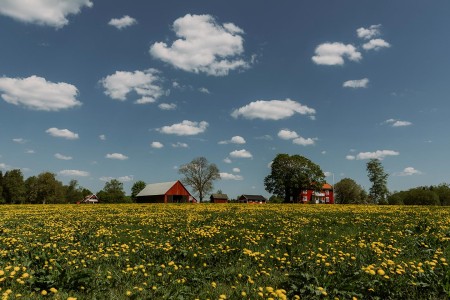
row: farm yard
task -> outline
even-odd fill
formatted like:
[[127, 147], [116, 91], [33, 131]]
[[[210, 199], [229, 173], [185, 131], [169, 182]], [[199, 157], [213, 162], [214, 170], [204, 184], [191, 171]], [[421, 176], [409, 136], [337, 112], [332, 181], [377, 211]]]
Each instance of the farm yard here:
[[447, 299], [450, 295], [450, 270], [447, 262], [450, 258], [450, 209], [438, 207], [363, 206], [331, 205], [305, 205], [173, 204], [169, 205], [147, 204], [116, 204], [112, 205], [32, 205], [0, 206], [0, 299], [287, 299]]

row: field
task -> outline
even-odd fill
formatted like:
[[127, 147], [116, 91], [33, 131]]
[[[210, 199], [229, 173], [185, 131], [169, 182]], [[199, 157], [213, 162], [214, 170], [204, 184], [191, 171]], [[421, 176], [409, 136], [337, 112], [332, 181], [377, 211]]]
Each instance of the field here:
[[202, 205], [64, 205], [0, 206], [0, 299], [216, 299], [448, 299], [450, 295], [450, 270], [447, 262], [450, 258], [450, 209], [436, 207], [351, 206], [337, 205]]

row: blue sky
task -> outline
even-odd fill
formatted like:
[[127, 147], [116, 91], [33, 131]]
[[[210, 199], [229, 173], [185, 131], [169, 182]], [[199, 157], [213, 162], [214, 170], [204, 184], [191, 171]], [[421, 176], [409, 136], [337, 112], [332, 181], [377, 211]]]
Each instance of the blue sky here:
[[81, 185], [97, 193], [112, 177], [121, 180], [128, 194], [134, 181], [141, 180], [150, 183], [180, 179], [177, 168], [201, 155], [219, 167], [222, 177], [214, 186], [233, 197], [243, 194], [266, 194], [262, 179], [271, 172], [268, 166], [277, 153], [301, 154], [320, 165], [330, 184], [348, 176], [367, 189], [371, 186], [364, 169], [368, 158], [380, 158], [385, 169], [390, 175], [388, 183], [389, 190], [401, 190], [416, 186], [450, 182], [448, 167], [450, 113], [450, 39], [450, 3], [446, 1], [303, 1], [196, 1], [36, 0], [31, 4], [24, 0], [2, 0], [0, 6], [0, 170], [21, 168], [26, 178], [47, 171], [54, 172], [63, 183], [76, 178]]

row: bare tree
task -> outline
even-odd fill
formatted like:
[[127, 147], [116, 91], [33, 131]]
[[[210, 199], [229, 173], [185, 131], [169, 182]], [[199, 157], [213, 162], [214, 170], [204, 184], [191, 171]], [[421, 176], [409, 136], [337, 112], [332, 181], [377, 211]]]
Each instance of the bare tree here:
[[211, 163], [204, 157], [200, 157], [193, 159], [190, 163], [183, 165], [179, 169], [179, 173], [185, 177], [181, 180], [183, 184], [190, 186], [198, 194], [201, 203], [206, 194], [212, 191], [213, 187], [213, 181], [219, 179], [220, 179], [219, 169], [215, 164]]

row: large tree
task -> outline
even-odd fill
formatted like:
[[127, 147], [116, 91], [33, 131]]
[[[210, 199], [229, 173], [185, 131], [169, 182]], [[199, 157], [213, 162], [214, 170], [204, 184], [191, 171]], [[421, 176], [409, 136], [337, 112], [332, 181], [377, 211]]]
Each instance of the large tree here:
[[388, 174], [385, 172], [380, 160], [378, 159], [370, 159], [367, 164], [366, 167], [368, 174], [369, 179], [372, 185], [369, 191], [369, 196], [372, 203], [379, 204], [387, 204], [387, 197], [389, 193], [387, 186], [387, 182]]
[[192, 160], [191, 162], [181, 166], [179, 169], [180, 174], [184, 175], [184, 178], [181, 180], [183, 184], [190, 186], [199, 197], [201, 203], [204, 197], [204, 196], [213, 190], [213, 182], [218, 179], [220, 179], [219, 169], [215, 164], [211, 163], [204, 157], [199, 157]]
[[363, 188], [359, 185], [351, 178], [344, 178], [336, 183], [334, 187], [335, 195], [335, 202], [338, 204], [362, 204], [366, 203], [367, 199], [367, 195]]
[[271, 165], [271, 172], [264, 180], [265, 189], [270, 193], [272, 193], [284, 199], [284, 203], [294, 202], [298, 202], [302, 190], [312, 189], [317, 191], [321, 189], [325, 181], [325, 175], [319, 166], [305, 157], [298, 155], [278, 154], [273, 161]]
[[97, 195], [101, 202], [106, 203], [117, 203], [126, 202], [125, 191], [124, 193], [123, 187], [123, 183], [117, 180], [117, 179], [113, 179], [107, 182], [106, 182], [104, 187], [101, 191], [97, 193]]
[[136, 182], [135, 182], [132, 187], [131, 190], [131, 197], [133, 201], [136, 201], [136, 197], [139, 192], [143, 190], [146, 186], [146, 183], [144, 181], [140, 180]]
[[37, 195], [37, 202], [40, 202], [44, 204], [65, 203], [64, 194], [64, 188], [62, 183], [56, 179], [56, 174], [49, 172], [43, 172], [38, 175], [36, 181], [38, 194]]
[[65, 192], [65, 198], [66, 202], [73, 203], [75, 203], [84, 199], [83, 192], [83, 188], [79, 186], [78, 181], [73, 179], [72, 179], [67, 186], [64, 186]]
[[25, 187], [23, 175], [21, 169], [14, 169], [9, 171], [5, 172], [3, 179], [3, 197], [6, 203], [25, 203]]

